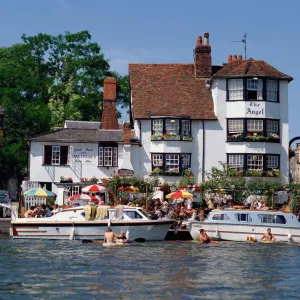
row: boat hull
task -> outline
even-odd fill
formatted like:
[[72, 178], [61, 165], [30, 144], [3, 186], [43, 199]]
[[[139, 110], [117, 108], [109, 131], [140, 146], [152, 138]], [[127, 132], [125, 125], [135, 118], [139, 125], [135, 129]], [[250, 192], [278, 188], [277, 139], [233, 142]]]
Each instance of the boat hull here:
[[265, 233], [267, 232], [267, 228], [271, 228], [272, 233], [275, 237], [277, 241], [288, 242], [293, 242], [300, 243], [300, 228], [291, 226], [291, 227], [276, 226], [268, 225], [240, 224], [220, 223], [192, 221], [187, 224], [191, 235], [194, 240], [199, 240], [200, 236], [199, 229], [204, 229], [207, 233], [210, 238], [214, 240], [224, 240], [242, 242], [249, 240], [260, 240]]
[[[19, 221], [17, 220], [12, 222], [12, 235], [14, 239], [59, 239], [64, 240], [68, 239], [73, 240], [81, 240], [85, 239], [102, 240], [104, 239], [104, 234], [108, 226], [108, 221], [98, 221], [63, 222], [55, 221], [51, 222], [43, 221], [31, 221], [23, 220]], [[148, 241], [160, 241], [164, 239], [173, 223], [173, 220], [146, 220], [148, 221], [131, 222], [111, 221], [109, 225], [112, 229], [112, 231], [119, 234], [122, 231], [129, 231], [130, 239], [135, 239], [142, 238]]]

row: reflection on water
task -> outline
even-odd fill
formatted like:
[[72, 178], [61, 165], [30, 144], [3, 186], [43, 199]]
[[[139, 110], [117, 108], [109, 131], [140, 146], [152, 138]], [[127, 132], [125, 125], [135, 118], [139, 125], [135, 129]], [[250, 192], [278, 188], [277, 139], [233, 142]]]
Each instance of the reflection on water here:
[[103, 248], [100, 243], [84, 244], [78, 241], [65, 241], [13, 240], [6, 238], [0, 238], [0, 299], [72, 299], [150, 299], [261, 299], [298, 298], [299, 294], [298, 289], [300, 262], [297, 257], [300, 253], [300, 247], [284, 244], [240, 243], [233, 243], [202, 245], [195, 241], [179, 242], [164, 242], [137, 244], [132, 246], [116, 248]]

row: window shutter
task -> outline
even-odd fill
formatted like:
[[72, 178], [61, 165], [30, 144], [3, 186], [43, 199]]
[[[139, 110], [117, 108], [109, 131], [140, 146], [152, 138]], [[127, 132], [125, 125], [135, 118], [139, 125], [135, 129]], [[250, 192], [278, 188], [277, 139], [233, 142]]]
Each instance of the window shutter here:
[[68, 146], [60, 146], [60, 165], [67, 165], [68, 159]]
[[47, 165], [51, 165], [52, 155], [52, 146], [44, 146], [44, 164]]

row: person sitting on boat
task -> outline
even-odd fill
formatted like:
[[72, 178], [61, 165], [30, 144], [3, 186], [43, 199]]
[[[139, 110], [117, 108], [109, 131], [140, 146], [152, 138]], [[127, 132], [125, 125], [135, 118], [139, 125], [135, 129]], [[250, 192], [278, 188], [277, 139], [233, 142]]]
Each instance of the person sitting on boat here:
[[120, 237], [122, 236], [115, 233], [111, 231], [113, 230], [109, 227], [108, 227], [104, 235], [104, 242], [107, 243], [114, 243], [117, 238], [122, 238]]
[[155, 208], [154, 215], [155, 219], [161, 219], [162, 217], [162, 212], [160, 211], [158, 206], [155, 206], [154, 210]]
[[41, 208], [43, 212], [42, 212], [44, 216], [48, 217], [52, 216], [53, 213], [52, 213], [48, 207], [44, 204], [43, 205], [42, 203]]
[[211, 241], [204, 229], [200, 229], [200, 243], [210, 243]]
[[58, 204], [54, 204], [53, 206], [53, 210], [52, 211], [53, 215], [58, 213], [62, 210], [61, 209]]
[[25, 218], [29, 218], [33, 217], [33, 215], [35, 207], [33, 206], [31, 206], [30, 209], [28, 209], [25, 213]]
[[274, 241], [276, 240], [275, 236], [271, 233], [271, 229], [269, 227], [267, 230], [267, 233], [264, 234], [261, 240], [270, 241]]

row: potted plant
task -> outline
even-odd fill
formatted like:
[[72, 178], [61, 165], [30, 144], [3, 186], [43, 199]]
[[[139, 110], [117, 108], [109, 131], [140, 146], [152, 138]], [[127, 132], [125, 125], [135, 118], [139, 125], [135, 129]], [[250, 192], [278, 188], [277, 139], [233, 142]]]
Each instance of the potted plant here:
[[278, 169], [273, 169], [272, 171], [274, 175], [274, 177], [280, 177], [280, 170]]
[[156, 176], [162, 175], [163, 174], [163, 170], [157, 167], [158, 168], [154, 168], [152, 171], [151, 175]]
[[228, 135], [227, 138], [229, 141], [232, 140], [238, 140], [243, 139], [243, 134], [241, 133], [236, 133], [238, 134]]
[[247, 171], [246, 172], [246, 176], [251, 177], [262, 177], [264, 173], [263, 170], [249, 170]]
[[262, 134], [261, 132], [255, 132], [251, 133], [247, 133], [246, 139], [247, 141], [256, 142], [261, 142], [266, 141], [266, 139]]
[[270, 134], [267, 138], [268, 141], [275, 142], [279, 142], [280, 140], [280, 136], [276, 134], [272, 133], [270, 133]]
[[165, 133], [164, 136], [164, 140], [180, 140], [180, 136], [176, 133]]
[[72, 183], [73, 181], [74, 180], [70, 177], [66, 177], [62, 176], [60, 178], [60, 182], [63, 183]]
[[165, 171], [165, 175], [174, 176], [180, 175], [179, 174], [179, 170], [177, 169], [170, 169]]
[[93, 177], [88, 180], [93, 183], [97, 183], [98, 181], [98, 180], [94, 175]]
[[193, 141], [193, 137], [191, 136], [189, 136], [183, 135], [182, 138], [183, 141], [188, 141], [192, 142]]
[[151, 136], [151, 140], [163, 140], [164, 138], [163, 134], [161, 133], [156, 133], [152, 135]]

